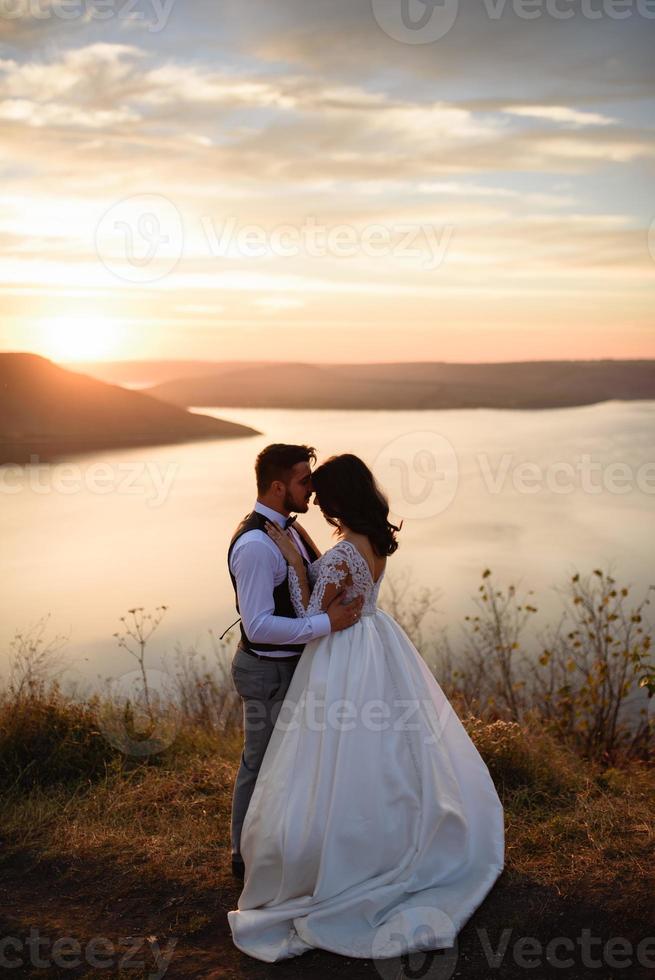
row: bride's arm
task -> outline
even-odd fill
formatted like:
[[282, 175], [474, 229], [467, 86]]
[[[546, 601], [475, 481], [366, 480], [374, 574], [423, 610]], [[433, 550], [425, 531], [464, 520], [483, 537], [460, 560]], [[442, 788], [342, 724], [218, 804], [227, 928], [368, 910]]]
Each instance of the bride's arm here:
[[312, 591], [308, 580], [306, 567], [296, 546], [290, 536], [275, 524], [267, 523], [265, 527], [267, 533], [278, 546], [288, 563], [289, 590], [296, 614], [301, 617], [315, 614], [315, 610], [326, 611], [335, 598], [343, 592], [346, 585], [352, 580], [350, 568], [345, 558], [333, 549], [331, 553], [325, 556], [318, 566], [318, 577]]
[[[297, 615], [304, 616], [310, 603], [311, 593], [304, 561], [290, 535], [271, 522], [267, 522], [265, 526], [266, 533], [278, 546], [289, 566], [289, 580], [291, 596]], [[300, 602], [300, 609], [296, 604]]]
[[308, 609], [311, 599], [311, 592], [304, 563], [300, 560], [299, 562], [289, 563], [289, 589], [292, 601], [297, 615], [304, 616], [308, 615]]
[[289, 589], [293, 605], [298, 616], [308, 616], [327, 611], [331, 603], [344, 592], [345, 587], [351, 579], [349, 566], [347, 562], [341, 561], [334, 563], [321, 562], [317, 579], [314, 588], [310, 591], [305, 565], [301, 559], [299, 563], [295, 561], [289, 563]]

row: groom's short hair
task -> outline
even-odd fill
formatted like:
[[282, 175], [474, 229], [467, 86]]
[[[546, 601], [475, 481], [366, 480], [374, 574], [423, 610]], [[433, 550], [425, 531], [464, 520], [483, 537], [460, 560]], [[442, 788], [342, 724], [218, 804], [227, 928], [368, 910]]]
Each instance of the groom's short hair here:
[[316, 450], [311, 446], [301, 445], [272, 444], [262, 450], [257, 457], [255, 465], [256, 480], [258, 493], [264, 493], [269, 489], [273, 481], [278, 480], [286, 483], [292, 469], [297, 463], [304, 462], [316, 463]]

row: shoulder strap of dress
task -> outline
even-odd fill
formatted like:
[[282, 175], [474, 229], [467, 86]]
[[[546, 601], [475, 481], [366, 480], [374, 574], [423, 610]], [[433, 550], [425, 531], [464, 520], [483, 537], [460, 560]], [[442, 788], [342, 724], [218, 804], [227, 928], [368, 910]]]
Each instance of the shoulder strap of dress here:
[[[356, 557], [359, 557], [360, 562], [364, 564], [370, 572], [370, 567], [366, 559], [357, 547], [351, 542], [345, 539], [341, 539], [334, 547], [338, 549], [340, 545], [347, 545], [349, 549], [350, 554], [354, 553]], [[372, 578], [372, 572], [371, 575]]]

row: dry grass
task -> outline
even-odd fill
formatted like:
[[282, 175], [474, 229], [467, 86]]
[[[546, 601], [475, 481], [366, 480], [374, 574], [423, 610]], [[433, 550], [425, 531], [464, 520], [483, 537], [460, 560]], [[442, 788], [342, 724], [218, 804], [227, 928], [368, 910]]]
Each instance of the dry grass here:
[[[0, 803], [5, 851], [0, 866], [11, 913], [4, 917], [5, 934], [21, 935], [35, 922], [50, 935], [77, 935], [156, 935], [163, 942], [174, 936], [178, 947], [168, 977], [267, 977], [271, 975], [232, 947], [224, 913], [235, 906], [239, 890], [229, 871], [229, 829], [232, 786], [242, 747], [239, 730], [220, 736], [186, 728], [156, 765], [142, 763], [108, 772], [101, 778], [11, 790]], [[600, 909], [621, 927], [621, 935], [642, 936], [654, 886], [652, 860], [655, 771], [638, 765], [601, 770], [558, 746], [549, 735], [504, 722], [485, 723], [469, 717], [465, 722], [499, 788], [506, 814], [506, 871], [476, 919], [494, 936], [509, 925], [522, 935], [533, 934], [540, 920], [546, 938], [565, 922], [572, 936], [592, 921]], [[342, 959], [319, 952], [313, 968], [315, 976], [338, 977], [343, 969]], [[466, 974], [473, 980], [487, 976], [471, 926], [463, 939], [473, 948]], [[279, 968], [280, 976], [305, 977], [309, 958]], [[350, 971], [353, 978], [379, 976], [364, 960]]]
[[509, 873], [555, 889], [560, 896], [603, 895], [608, 906], [629, 915], [634, 908], [650, 908], [655, 887], [655, 868], [652, 861], [655, 850], [655, 767], [635, 760], [625, 759], [620, 767], [607, 768], [578, 756], [572, 749], [535, 724], [525, 727], [502, 721], [488, 723], [468, 717], [466, 727], [489, 768], [504, 805], [506, 824], [506, 867]]
[[[46, 787], [7, 794], [0, 808], [5, 839], [13, 849], [26, 850], [47, 860], [62, 857], [78, 862], [110, 855], [118, 871], [142, 873], [142, 869], [191, 886], [215, 887], [221, 877], [229, 850], [229, 822], [232, 788], [241, 748], [241, 733], [237, 731], [219, 736], [185, 733], [176, 747], [155, 766], [143, 764], [105, 776], [101, 781]], [[605, 888], [610, 892], [615, 880], [623, 883], [618, 898], [626, 907], [653, 887], [652, 853], [654, 840], [655, 770], [633, 762], [622, 769], [601, 769], [579, 759], [544, 733], [535, 733], [508, 722], [485, 723], [469, 717], [465, 724], [490, 770], [505, 806], [507, 837], [507, 870], [553, 887], [563, 894], [579, 889], [582, 880], [590, 889]]]
[[606, 773], [587, 776], [569, 805], [561, 808], [510, 805], [506, 807], [507, 867], [519, 875], [528, 876], [541, 884], [555, 888], [559, 894], [569, 896], [602, 897], [606, 907], [629, 917], [637, 910], [652, 910], [652, 896], [655, 892], [655, 874], [653, 863], [655, 844], [655, 772], [635, 763], [629, 770]]
[[28, 849], [46, 859], [64, 856], [70, 859], [85, 860], [110, 854], [117, 867], [125, 870], [147, 864], [149, 872], [182, 881], [196, 880], [200, 868], [206, 881], [213, 879], [222, 859], [219, 854], [229, 845], [229, 815], [236, 763], [240, 749], [240, 733], [236, 733], [205, 742], [203, 754], [189, 754], [188, 746], [162, 760], [156, 766], [144, 764], [109, 775], [97, 782], [35, 788], [27, 794], [15, 792], [6, 796], [0, 808], [5, 835], [17, 849]]

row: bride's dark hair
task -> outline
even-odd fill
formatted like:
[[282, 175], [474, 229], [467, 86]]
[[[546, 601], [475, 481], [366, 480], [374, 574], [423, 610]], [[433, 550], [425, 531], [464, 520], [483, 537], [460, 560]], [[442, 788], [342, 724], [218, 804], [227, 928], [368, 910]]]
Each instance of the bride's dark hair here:
[[395, 535], [401, 529], [388, 521], [389, 508], [387, 499], [378, 486], [371, 471], [361, 459], [352, 454], [342, 454], [329, 458], [312, 472], [312, 483], [317, 501], [327, 520], [334, 528], [344, 524], [353, 531], [367, 536], [376, 554], [381, 557], [393, 554], [398, 546]]

